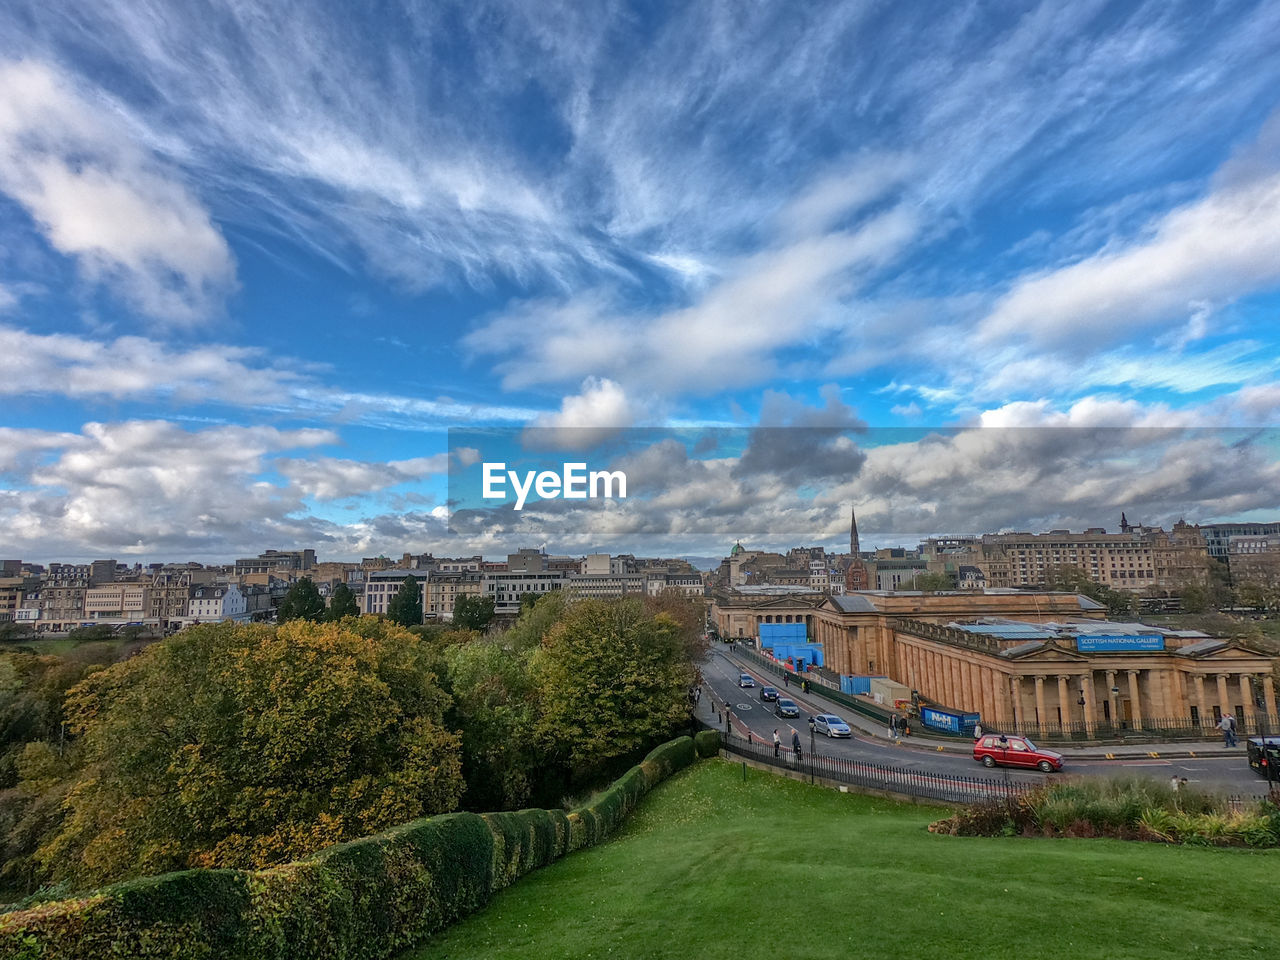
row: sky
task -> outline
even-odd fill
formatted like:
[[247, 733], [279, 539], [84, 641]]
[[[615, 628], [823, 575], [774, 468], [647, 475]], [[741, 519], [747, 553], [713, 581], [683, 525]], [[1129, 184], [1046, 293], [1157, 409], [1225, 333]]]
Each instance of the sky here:
[[[1280, 462], [1273, 433], [1280, 391], [1280, 4], [1261, 2], [588, 3], [276, 3], [166, 0], [8, 0], [0, 19], [0, 555], [24, 559], [215, 560], [310, 545], [326, 560], [418, 552], [501, 555], [520, 546], [720, 555], [741, 535], [753, 546], [847, 542], [848, 510], [856, 506], [864, 544], [910, 544], [925, 534], [1117, 525], [1122, 508], [1137, 523], [1280, 517]], [[730, 453], [664, 438], [627, 454], [646, 492], [614, 508], [552, 509], [556, 524], [449, 531], [450, 430], [590, 431], [599, 438], [625, 430], [745, 431]]]

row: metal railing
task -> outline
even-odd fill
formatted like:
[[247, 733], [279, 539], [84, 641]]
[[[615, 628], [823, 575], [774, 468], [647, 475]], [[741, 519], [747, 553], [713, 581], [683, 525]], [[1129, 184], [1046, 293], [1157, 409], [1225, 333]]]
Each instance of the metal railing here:
[[735, 735], [727, 737], [720, 730], [722, 750], [785, 771], [861, 788], [950, 803], [972, 803], [995, 799], [1004, 800], [1030, 792], [1036, 785], [1020, 781], [965, 776], [911, 769], [807, 753], [802, 747], [799, 757], [787, 746], [777, 752], [771, 744], [741, 739]]
[[[1125, 740], [1129, 741], [1222, 740], [1222, 733], [1216, 726], [1216, 719], [1170, 718], [1144, 718], [1139, 721], [1130, 720], [1112, 721], [1073, 721], [1061, 723], [1046, 723], [1026, 722], [1009, 725], [1004, 732], [1015, 733], [1046, 741]], [[1240, 739], [1262, 734], [1270, 735], [1280, 730], [1280, 717], [1248, 714], [1241, 720], [1237, 718], [1236, 737]]]

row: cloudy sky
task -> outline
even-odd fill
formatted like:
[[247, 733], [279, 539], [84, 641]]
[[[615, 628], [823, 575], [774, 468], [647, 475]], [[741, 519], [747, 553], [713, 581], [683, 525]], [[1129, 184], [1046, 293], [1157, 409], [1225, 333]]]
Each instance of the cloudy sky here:
[[[533, 528], [460, 540], [445, 529], [450, 428], [763, 428], [732, 456], [666, 442], [632, 455], [652, 494], [619, 511], [585, 510], [546, 539], [550, 549], [655, 547], [721, 554], [736, 531], [756, 542], [840, 541], [852, 503], [871, 543], [930, 533], [1116, 524], [1121, 508], [1146, 523], [1280, 515], [1274, 420], [1280, 399], [1280, 4], [1264, 2], [818, 3], [313, 3], [7, 0], [0, 20], [0, 554], [29, 559], [224, 559], [270, 547], [315, 546], [323, 558], [476, 549], [494, 555], [547, 538]], [[714, 532], [687, 525], [696, 515], [724, 518]]]

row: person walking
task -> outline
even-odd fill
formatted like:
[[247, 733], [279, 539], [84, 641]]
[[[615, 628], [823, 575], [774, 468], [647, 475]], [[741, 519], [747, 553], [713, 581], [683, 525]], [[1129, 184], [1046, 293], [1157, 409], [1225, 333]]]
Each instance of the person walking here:
[[794, 728], [792, 728], [792, 744], [793, 750], [797, 763], [801, 762], [802, 757], [801, 742], [799, 732]]
[[898, 718], [896, 714], [891, 714], [888, 731], [888, 735], [890, 739], [896, 739], [898, 730]]
[[773, 732], [774, 757], [776, 758], [780, 757], [781, 740], [779, 732], [776, 728]]
[[790, 679], [790, 672], [785, 670], [784, 671], [784, 686], [789, 687]]
[[1224, 748], [1234, 748], [1237, 744], [1235, 733], [1236, 723], [1234, 715], [1230, 713], [1224, 712], [1221, 717], [1217, 728], [1222, 731], [1224, 738]]

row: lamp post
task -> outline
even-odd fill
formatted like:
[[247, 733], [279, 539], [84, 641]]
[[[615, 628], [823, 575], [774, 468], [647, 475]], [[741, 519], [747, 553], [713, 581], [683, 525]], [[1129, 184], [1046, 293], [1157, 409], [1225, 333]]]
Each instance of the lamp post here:
[[809, 720], [810, 742], [811, 785], [816, 782], [816, 773], [815, 738], [816, 724], [814, 718], [810, 716]]

